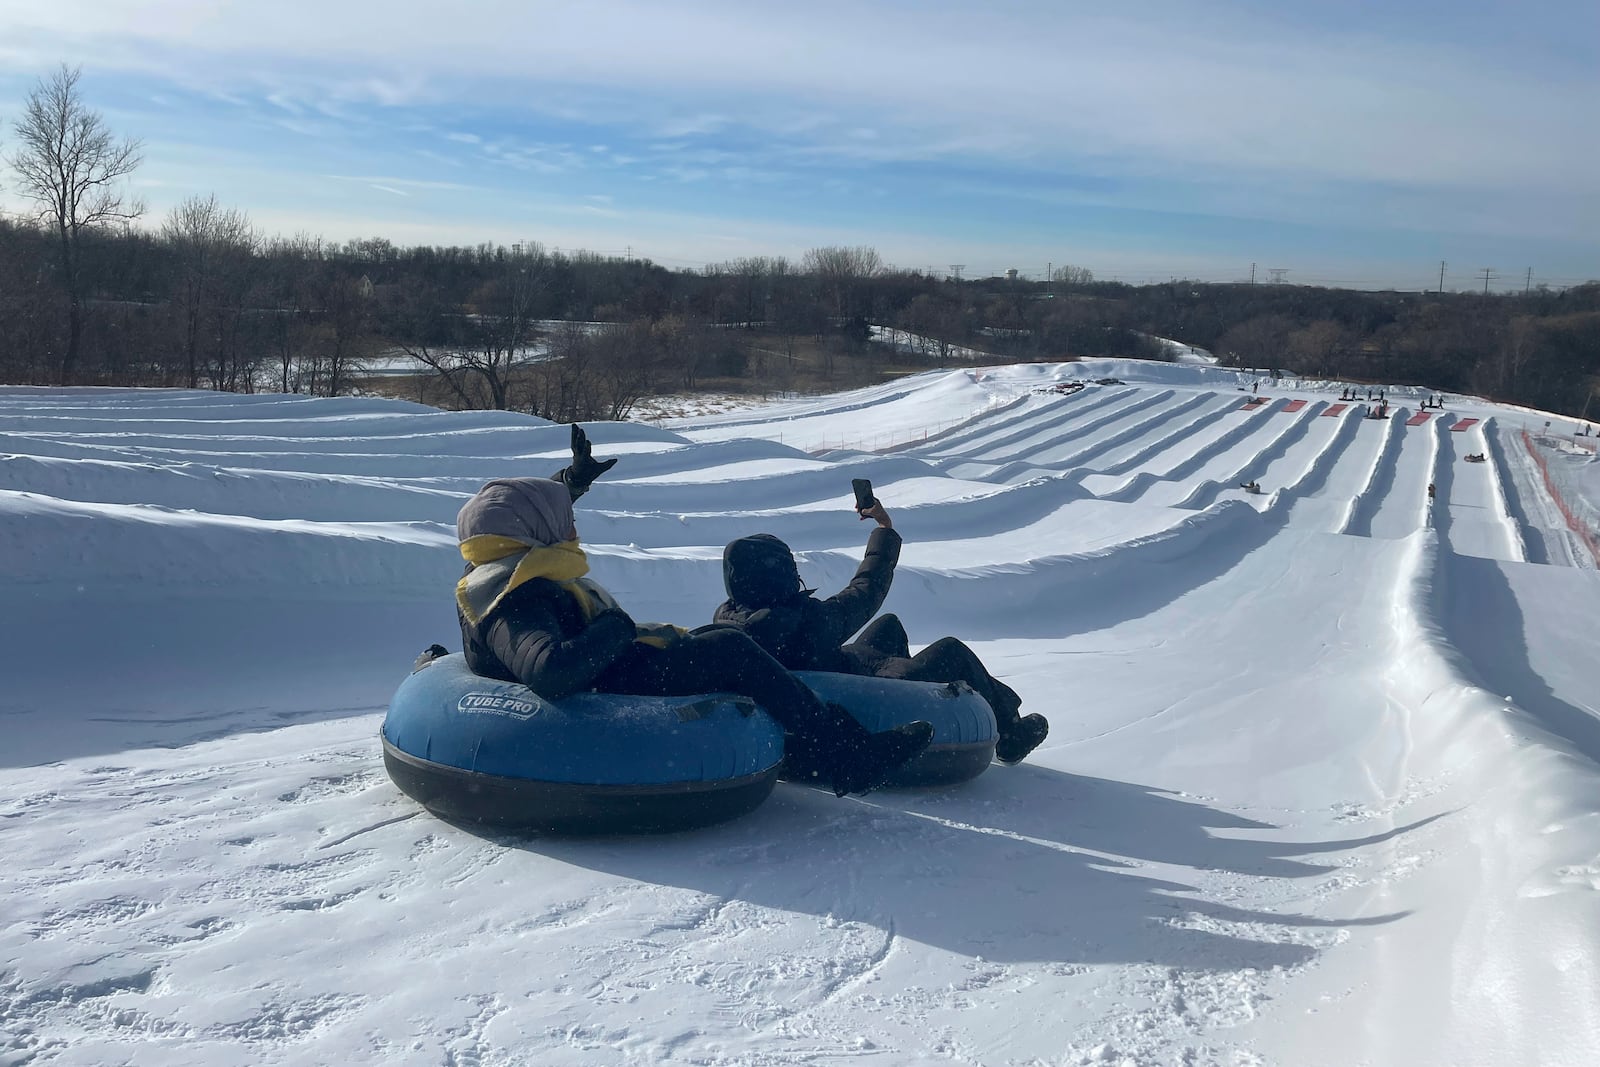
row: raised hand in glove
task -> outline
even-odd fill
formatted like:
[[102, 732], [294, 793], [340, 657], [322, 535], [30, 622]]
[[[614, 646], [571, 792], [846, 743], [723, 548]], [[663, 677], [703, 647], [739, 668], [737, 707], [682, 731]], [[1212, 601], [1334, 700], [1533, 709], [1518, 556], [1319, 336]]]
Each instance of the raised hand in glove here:
[[558, 473], [557, 478], [565, 483], [574, 502], [587, 491], [593, 481], [610, 469], [618, 461], [615, 457], [605, 461], [596, 461], [592, 455], [592, 445], [579, 425], [573, 424], [571, 428], [571, 444], [573, 463]]

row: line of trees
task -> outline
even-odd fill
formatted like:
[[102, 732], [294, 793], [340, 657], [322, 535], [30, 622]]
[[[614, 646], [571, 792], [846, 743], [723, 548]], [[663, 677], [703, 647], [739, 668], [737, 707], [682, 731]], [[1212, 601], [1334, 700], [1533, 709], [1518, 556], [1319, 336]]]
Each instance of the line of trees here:
[[1088, 355], [1163, 357], [1159, 336], [1210, 349], [1226, 363], [1335, 378], [1424, 384], [1579, 414], [1600, 374], [1600, 283], [1513, 296], [1401, 292], [1377, 293], [1287, 285], [1221, 285], [1182, 281], [1143, 286], [1100, 282], [1084, 267], [1062, 267], [1047, 281], [951, 278], [894, 269], [868, 247], [817, 247], [798, 259], [753, 257], [672, 272], [646, 260], [549, 251], [538, 245], [399, 248], [381, 236], [336, 244], [311, 235], [265, 238], [244, 213], [209, 196], [186, 199], [154, 226], [135, 226], [146, 208], [123, 187], [142, 160], [139, 142], [116, 137], [81, 97], [79, 71], [64, 67], [35, 86], [0, 153], [10, 169], [9, 188], [33, 207], [19, 218], [0, 217], [0, 382], [147, 385], [337, 395], [360, 387], [375, 360], [405, 361], [417, 371], [418, 397], [451, 407], [523, 409], [557, 420], [624, 418], [641, 397], [739, 377], [764, 386], [785, 381], [804, 353], [820, 381], [875, 363], [877, 325], [913, 340], [912, 363], [936, 367], [976, 349], [1002, 360], [1056, 360]]

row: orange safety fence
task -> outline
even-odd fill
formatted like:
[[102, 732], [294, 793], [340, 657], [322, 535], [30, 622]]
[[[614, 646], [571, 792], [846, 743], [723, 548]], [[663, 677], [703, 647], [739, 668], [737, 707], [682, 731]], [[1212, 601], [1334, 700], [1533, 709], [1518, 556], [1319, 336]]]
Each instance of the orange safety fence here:
[[1524, 445], [1538, 466], [1547, 492], [1558, 508], [1569, 528], [1587, 547], [1597, 564], [1600, 565], [1600, 541], [1594, 532], [1588, 529], [1578, 517], [1574, 515], [1560, 494], [1550, 476], [1546, 462], [1533, 443], [1526, 430], [1521, 430]]

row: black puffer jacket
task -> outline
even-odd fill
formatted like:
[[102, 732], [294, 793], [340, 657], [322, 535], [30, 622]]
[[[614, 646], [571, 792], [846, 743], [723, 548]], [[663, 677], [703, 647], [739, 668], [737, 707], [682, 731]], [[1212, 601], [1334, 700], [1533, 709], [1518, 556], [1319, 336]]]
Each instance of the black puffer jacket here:
[[512, 589], [476, 627], [458, 612], [467, 664], [476, 675], [523, 683], [540, 696], [553, 701], [592, 688], [597, 678], [631, 648], [637, 630], [630, 617], [620, 610], [603, 611], [586, 625], [577, 598], [554, 581], [537, 577]]
[[895, 530], [879, 527], [872, 532], [864, 559], [851, 582], [839, 593], [823, 601], [801, 587], [793, 556], [787, 545], [769, 534], [753, 535], [730, 543], [724, 551], [724, 578], [729, 598], [715, 610], [714, 622], [739, 627], [789, 670], [816, 670], [849, 673], [871, 673], [870, 667], [841, 647], [879, 611], [890, 589], [902, 542]]

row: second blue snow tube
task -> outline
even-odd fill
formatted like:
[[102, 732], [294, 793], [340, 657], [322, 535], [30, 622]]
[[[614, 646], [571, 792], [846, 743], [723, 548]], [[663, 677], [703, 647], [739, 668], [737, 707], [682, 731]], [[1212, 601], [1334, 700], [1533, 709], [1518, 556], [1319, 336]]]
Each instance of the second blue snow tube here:
[[924, 786], [947, 785], [973, 779], [992, 763], [997, 737], [996, 720], [988, 703], [964, 682], [942, 683], [887, 679], [826, 672], [800, 671], [795, 674], [823, 700], [842, 705], [872, 733], [917, 720], [927, 720], [934, 728], [933, 740], [923, 754], [906, 764], [887, 780], [890, 786]]

